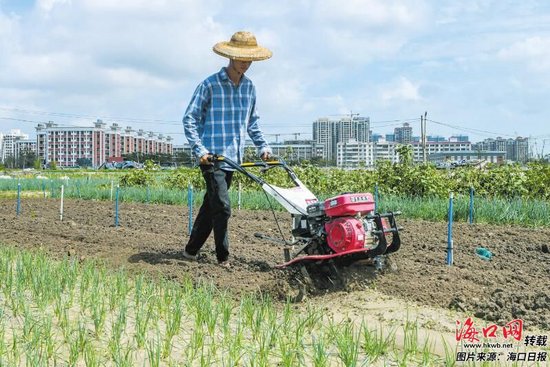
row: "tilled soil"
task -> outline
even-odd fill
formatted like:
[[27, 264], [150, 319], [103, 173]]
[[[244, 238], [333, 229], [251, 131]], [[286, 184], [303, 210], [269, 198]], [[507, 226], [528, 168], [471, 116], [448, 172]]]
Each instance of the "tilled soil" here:
[[[253, 234], [259, 232], [276, 237], [280, 237], [272, 212], [266, 211], [234, 210], [230, 225], [231, 269], [222, 268], [217, 264], [212, 237], [207, 242], [197, 262], [185, 260], [181, 254], [188, 237], [188, 213], [186, 208], [179, 206], [120, 203], [119, 227], [114, 227], [114, 203], [108, 202], [65, 200], [63, 222], [59, 214], [59, 202], [51, 199], [26, 199], [22, 201], [21, 213], [17, 218], [15, 200], [0, 200], [0, 243], [30, 249], [41, 248], [55, 258], [70, 256], [99, 259], [114, 267], [122, 266], [131, 271], [145, 271], [174, 279], [187, 277], [214, 282], [218, 287], [230, 289], [236, 295], [255, 291], [267, 292], [283, 299], [291, 293], [297, 272], [277, 269], [275, 265], [283, 262], [283, 246], [257, 238]], [[347, 280], [347, 293], [352, 293], [366, 287], [374, 287], [380, 292], [422, 305], [455, 309], [503, 326], [514, 319], [522, 319], [526, 328], [550, 330], [550, 229], [537, 229], [514, 226], [472, 225], [456, 222], [453, 227], [454, 253], [454, 266], [446, 266], [447, 224], [397, 219], [403, 228], [401, 250], [390, 256], [388, 270], [373, 278], [372, 266], [357, 264], [346, 269], [342, 274]], [[284, 234], [289, 237], [290, 215], [279, 211], [276, 215]], [[491, 260], [483, 260], [474, 251], [480, 245], [493, 253]]]

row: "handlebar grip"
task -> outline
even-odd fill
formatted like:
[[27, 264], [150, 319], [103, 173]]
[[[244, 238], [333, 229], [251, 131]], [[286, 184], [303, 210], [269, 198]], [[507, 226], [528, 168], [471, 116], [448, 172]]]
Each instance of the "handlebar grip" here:
[[[208, 162], [215, 163], [213, 162], [217, 162], [224, 159], [222, 158], [224, 157], [218, 156], [220, 155], [208, 153], [207, 158]], [[220, 159], [221, 158], [223, 159]]]

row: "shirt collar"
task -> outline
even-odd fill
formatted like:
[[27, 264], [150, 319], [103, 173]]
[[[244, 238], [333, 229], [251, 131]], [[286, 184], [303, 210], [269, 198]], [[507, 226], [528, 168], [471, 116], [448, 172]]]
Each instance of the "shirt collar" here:
[[228, 75], [227, 72], [226, 67], [222, 67], [219, 73], [220, 76], [222, 80], [228, 81], [230, 80]]
[[[222, 80], [227, 81], [233, 83], [230, 79], [227, 72], [227, 67], [222, 67], [219, 72], [219, 75]], [[248, 77], [247, 79], [246, 75], [243, 75], [239, 84], [239, 85], [243, 85], [241, 84], [248, 82]]]

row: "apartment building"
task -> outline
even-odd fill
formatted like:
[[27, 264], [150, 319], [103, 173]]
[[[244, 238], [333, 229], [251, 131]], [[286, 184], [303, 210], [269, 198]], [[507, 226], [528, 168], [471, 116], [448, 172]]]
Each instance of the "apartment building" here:
[[506, 160], [524, 163], [528, 161], [530, 155], [529, 152], [529, 138], [519, 137], [514, 139], [510, 138], [506, 139], [499, 137], [495, 139], [489, 138], [477, 143], [473, 145], [472, 150], [480, 152], [489, 152], [493, 151], [498, 152], [505, 152], [505, 160]]
[[[351, 140], [345, 143], [338, 143], [337, 164], [338, 167], [347, 168], [364, 167], [374, 166], [376, 161], [381, 160], [386, 160], [392, 162], [399, 162], [399, 155], [396, 149], [403, 144], [393, 141], [387, 141], [378, 136], [377, 142], [369, 143], [364, 143]], [[437, 154], [442, 154], [452, 152], [454, 156], [468, 153], [471, 154], [471, 143], [468, 141], [434, 141], [426, 143], [426, 152], [428, 157]], [[423, 148], [421, 142], [414, 142], [411, 144], [413, 157], [413, 162], [423, 162]]]
[[[287, 140], [282, 143], [271, 143], [270, 146], [272, 149], [274, 155], [284, 158], [289, 161], [299, 161], [310, 160], [314, 158], [323, 156], [323, 146], [317, 144], [311, 140]], [[247, 146], [254, 146], [251, 141], [247, 141]]]
[[27, 154], [34, 153], [36, 153], [36, 140], [32, 139], [24, 139], [15, 141], [14, 156], [17, 161], [20, 157], [21, 157]]
[[59, 167], [72, 167], [78, 165], [77, 161], [81, 159], [89, 160], [94, 168], [110, 160], [119, 158], [124, 154], [135, 152], [146, 154], [152, 154], [161, 153], [172, 154], [173, 145], [171, 137], [158, 136], [153, 133], [146, 133], [142, 131], [135, 132], [129, 127], [123, 130], [118, 124], [114, 123], [109, 127], [102, 120], [98, 120], [91, 126], [60, 126], [52, 122], [37, 125], [36, 149], [38, 157], [45, 165], [55, 161]]
[[[429, 157], [433, 154], [437, 153], [456, 152], [464, 152], [471, 151], [471, 142], [467, 141], [451, 141], [451, 137], [448, 141], [436, 141], [434, 142], [430, 141], [426, 142], [426, 156]], [[422, 144], [419, 142], [412, 142], [413, 154], [413, 162], [423, 162], [423, 152], [424, 152]]]
[[491, 151], [478, 152], [474, 151], [448, 151], [444, 152], [432, 153], [429, 157], [429, 161], [434, 163], [455, 162], [467, 161], [468, 162], [479, 162], [494, 163], [499, 164], [504, 163], [505, 152]]
[[9, 133], [5, 134], [0, 133], [0, 162], [4, 164], [8, 157], [16, 157], [16, 145], [17, 141], [26, 140], [30, 137], [26, 134], [22, 133], [20, 129], [12, 129]]
[[367, 167], [374, 166], [374, 149], [375, 143], [364, 142], [360, 142], [354, 139], [350, 139], [346, 142], [341, 142], [337, 144], [337, 167], [342, 168], [348, 168]]
[[396, 164], [399, 160], [399, 156], [397, 152], [397, 148], [401, 145], [394, 141], [389, 141], [382, 139], [374, 145], [373, 150], [374, 162], [383, 160], [385, 161], [389, 161]]

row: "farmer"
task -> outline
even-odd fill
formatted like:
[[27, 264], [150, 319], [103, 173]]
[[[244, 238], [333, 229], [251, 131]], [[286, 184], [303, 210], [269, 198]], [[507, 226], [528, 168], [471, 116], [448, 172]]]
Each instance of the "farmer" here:
[[255, 36], [249, 32], [237, 32], [232, 36], [230, 41], [217, 43], [213, 47], [214, 52], [229, 59], [229, 64], [200, 83], [193, 95], [183, 118], [184, 131], [193, 153], [197, 157], [206, 185], [206, 193], [194, 223], [190, 237], [182, 256], [190, 260], [196, 260], [198, 253], [213, 230], [217, 259], [219, 264], [225, 267], [229, 267], [228, 223], [231, 213], [228, 191], [234, 171], [222, 163], [209, 161], [209, 156], [215, 154], [224, 156], [239, 163], [242, 162], [246, 131], [258, 149], [261, 159], [267, 160], [272, 152], [258, 125], [259, 117], [256, 112], [256, 92], [252, 81], [244, 75], [253, 61], [265, 60], [271, 57], [272, 51], [258, 45]]

